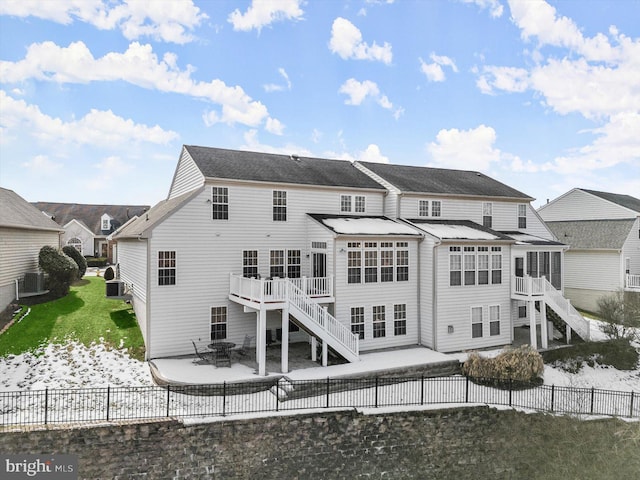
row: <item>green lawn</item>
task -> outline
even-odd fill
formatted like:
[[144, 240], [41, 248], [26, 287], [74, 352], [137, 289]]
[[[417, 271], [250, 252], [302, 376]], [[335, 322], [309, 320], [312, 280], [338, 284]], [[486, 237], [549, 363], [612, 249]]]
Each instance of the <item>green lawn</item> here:
[[70, 292], [66, 297], [45, 303], [30, 306], [31, 312], [22, 321], [11, 326], [4, 334], [0, 335], [0, 356], [34, 350], [42, 344], [61, 342], [68, 338], [76, 340], [88, 346], [93, 342], [100, 342], [101, 337], [105, 345], [114, 348], [127, 348], [132, 357], [142, 360], [144, 356], [144, 343], [133, 310], [130, 305], [118, 300], [109, 300], [105, 298], [105, 283], [102, 277], [86, 277], [72, 287]]

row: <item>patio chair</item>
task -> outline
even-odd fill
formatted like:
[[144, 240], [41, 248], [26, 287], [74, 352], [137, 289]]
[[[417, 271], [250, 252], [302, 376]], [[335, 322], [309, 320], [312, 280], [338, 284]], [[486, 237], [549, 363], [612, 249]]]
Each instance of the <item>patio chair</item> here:
[[249, 351], [251, 343], [251, 342], [254, 337], [247, 335], [246, 335], [244, 339], [243, 344], [239, 347], [232, 349], [232, 353], [236, 353], [242, 356], [246, 356], [249, 355]]
[[211, 352], [199, 350], [195, 342], [195, 341], [192, 340], [192, 344], [193, 344], [196, 355], [200, 360], [206, 363], [213, 363], [215, 360], [214, 352]]
[[230, 349], [224, 342], [216, 346], [214, 351], [215, 359], [215, 366], [226, 366], [231, 367], [231, 360]]

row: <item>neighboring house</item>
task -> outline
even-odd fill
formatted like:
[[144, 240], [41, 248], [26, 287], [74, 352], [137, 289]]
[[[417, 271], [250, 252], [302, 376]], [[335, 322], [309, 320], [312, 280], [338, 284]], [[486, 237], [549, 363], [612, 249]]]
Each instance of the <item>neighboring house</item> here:
[[559, 240], [571, 247], [565, 254], [565, 294], [577, 307], [596, 312], [598, 308], [598, 299], [602, 296], [620, 290], [631, 292], [640, 292], [640, 199], [631, 196], [576, 188], [541, 207], [538, 212]]
[[33, 205], [47, 215], [64, 228], [64, 234], [61, 241], [63, 246], [68, 245], [73, 246], [86, 257], [105, 257], [109, 263], [115, 263], [117, 259], [117, 250], [114, 243], [107, 238], [120, 227], [133, 218], [141, 215], [150, 207], [135, 205], [95, 205], [68, 203], [42, 202], [34, 202]]
[[148, 359], [192, 353], [191, 340], [227, 339], [240, 345], [246, 335], [255, 336], [258, 372], [265, 375], [265, 351], [270, 338], [282, 341], [282, 372], [288, 371], [288, 341], [310, 340], [313, 357], [320, 340], [324, 365], [329, 347], [349, 361], [356, 361], [361, 351], [421, 344], [442, 352], [498, 346], [512, 343], [515, 326], [526, 324], [531, 328], [531, 343], [537, 346], [539, 325], [542, 347], [548, 344], [547, 307], [558, 310], [552, 320], [569, 323], [582, 336], [588, 336], [588, 324], [568, 306], [561, 293], [563, 244], [557, 242], [531, 206], [532, 198], [480, 173], [427, 168], [307, 158], [190, 146], [183, 147], [167, 198], [118, 233], [120, 278], [136, 312], [145, 341]]
[[32, 275], [39, 271], [38, 258], [40, 249], [45, 246], [59, 247], [62, 228], [21, 197], [11, 190], [0, 188], [0, 255], [0, 311], [4, 310], [12, 301], [23, 294], [42, 293], [44, 286], [40, 275]]

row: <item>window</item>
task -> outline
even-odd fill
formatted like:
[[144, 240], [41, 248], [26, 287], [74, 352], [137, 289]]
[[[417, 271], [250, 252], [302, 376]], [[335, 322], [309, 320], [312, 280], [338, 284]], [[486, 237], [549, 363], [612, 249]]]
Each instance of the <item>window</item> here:
[[359, 339], [365, 339], [364, 326], [364, 307], [351, 307], [351, 332], [359, 336]]
[[500, 335], [500, 305], [494, 306], [489, 306], [489, 322], [490, 332], [489, 332], [491, 336]]
[[72, 238], [67, 241], [67, 245], [71, 246], [77, 250], [78, 252], [82, 253], [82, 240], [76, 237]]
[[287, 192], [274, 190], [273, 193], [273, 221], [287, 221]]
[[111, 228], [111, 219], [108, 214], [105, 213], [101, 218], [101, 230], [104, 231], [109, 231]]
[[472, 338], [479, 338], [483, 336], [482, 310], [482, 307], [471, 307], [471, 318], [472, 334]]
[[394, 257], [393, 242], [381, 242], [380, 261], [381, 266], [380, 270], [381, 282], [392, 282], [394, 279]]
[[420, 200], [419, 203], [419, 216], [425, 217], [429, 216], [429, 201], [425, 200]]
[[464, 285], [475, 285], [475, 247], [464, 247]]
[[211, 340], [223, 340], [227, 338], [227, 309], [226, 305], [221, 307], [211, 307]]
[[526, 229], [527, 227], [527, 205], [525, 204], [519, 204], [518, 207], [518, 228], [521, 229]]
[[289, 250], [287, 253], [287, 276], [290, 278], [301, 278], [301, 250]]
[[406, 335], [406, 304], [395, 304], [394, 307], [394, 335], [397, 336], [402, 335]]
[[483, 226], [488, 228], [492, 228], [492, 203], [490, 202], [486, 202], [484, 203], [483, 204]]
[[450, 253], [450, 286], [458, 286], [462, 284], [461, 280], [462, 276], [462, 264], [461, 247], [455, 246], [449, 247]]
[[385, 337], [386, 335], [385, 310], [385, 306], [373, 306], [373, 338], [378, 338]]
[[254, 250], [247, 250], [243, 252], [243, 276], [249, 278], [258, 278], [258, 251]]
[[502, 276], [502, 247], [491, 247], [491, 270], [492, 284], [501, 284]]
[[176, 251], [158, 251], [158, 285], [162, 286], [167, 285], [176, 285]]
[[432, 217], [440, 217], [441, 215], [441, 201], [434, 200], [431, 205], [432, 209]]
[[229, 207], [228, 200], [228, 187], [212, 187], [212, 218], [215, 220], [228, 220], [228, 211]]
[[360, 242], [348, 242], [348, 268], [347, 275], [349, 284], [361, 283], [361, 275], [362, 257], [362, 253], [360, 249]]
[[355, 212], [358, 213], [364, 213], [365, 211], [365, 196], [355, 196]]
[[396, 242], [396, 281], [409, 281], [409, 259], [408, 242]]
[[351, 212], [351, 196], [349, 195], [341, 195], [340, 199], [340, 211], [343, 212]]
[[489, 282], [489, 256], [488, 252], [489, 248], [480, 246], [478, 249], [477, 263], [478, 273], [478, 285], [487, 285]]
[[378, 270], [378, 259], [377, 242], [365, 242], [365, 252], [364, 250], [365, 258], [365, 276], [364, 274], [365, 283], [376, 283], [378, 280], [377, 276]]
[[526, 305], [521, 305], [523, 306], [518, 306], [518, 318], [526, 318], [527, 316], [527, 309]]
[[274, 250], [270, 252], [270, 277], [274, 277], [283, 278], [285, 275], [284, 254], [284, 250]]

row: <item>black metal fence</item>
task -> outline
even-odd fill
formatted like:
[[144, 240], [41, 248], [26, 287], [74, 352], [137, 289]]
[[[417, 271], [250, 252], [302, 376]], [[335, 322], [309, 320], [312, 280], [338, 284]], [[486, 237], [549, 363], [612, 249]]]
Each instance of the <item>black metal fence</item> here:
[[338, 408], [370, 408], [440, 404], [481, 404], [500, 405], [560, 414], [601, 415], [627, 417], [640, 417], [640, 393], [597, 389], [542, 385], [536, 386], [502, 382], [500, 389], [488, 385], [497, 383], [490, 381], [477, 382], [465, 377], [430, 377], [331, 379], [295, 381], [283, 378], [254, 383], [229, 383], [172, 387], [113, 387], [86, 389], [52, 389], [29, 391], [0, 392], [0, 425], [7, 426], [37, 424], [84, 423], [91, 422], [165, 418], [212, 417], [251, 413]]

